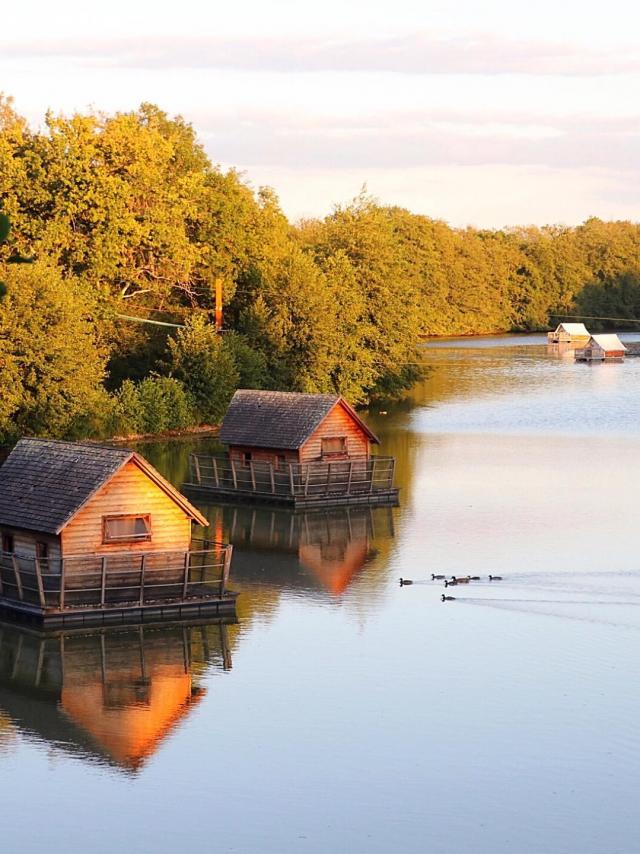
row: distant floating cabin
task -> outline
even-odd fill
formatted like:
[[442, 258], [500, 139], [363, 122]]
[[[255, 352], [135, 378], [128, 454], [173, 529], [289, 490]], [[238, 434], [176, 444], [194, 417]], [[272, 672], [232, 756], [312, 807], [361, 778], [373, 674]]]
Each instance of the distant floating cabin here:
[[627, 349], [616, 334], [599, 334], [590, 336], [585, 347], [575, 351], [575, 357], [576, 361], [594, 362], [611, 361], [624, 361], [624, 359]]
[[559, 324], [555, 331], [548, 332], [548, 341], [555, 344], [560, 343], [585, 342], [589, 340], [590, 336], [589, 332], [583, 323], [563, 323]]
[[220, 439], [229, 449], [227, 456], [191, 455], [191, 486], [223, 496], [274, 501], [300, 507], [323, 504], [395, 502], [398, 490], [393, 487], [395, 461], [391, 458], [371, 454], [372, 446], [380, 443], [377, 437], [342, 396], [333, 394], [316, 394], [247, 390], [240, 390], [235, 393], [221, 427]]
[[0, 608], [33, 617], [44, 622], [65, 625], [75, 623], [154, 619], [196, 612], [218, 613], [223, 606], [234, 606], [234, 596], [226, 591], [232, 547], [202, 540], [196, 547], [192, 541], [192, 523], [207, 527], [207, 519], [139, 454], [128, 449], [48, 440], [24, 439], [18, 443], [0, 469]]

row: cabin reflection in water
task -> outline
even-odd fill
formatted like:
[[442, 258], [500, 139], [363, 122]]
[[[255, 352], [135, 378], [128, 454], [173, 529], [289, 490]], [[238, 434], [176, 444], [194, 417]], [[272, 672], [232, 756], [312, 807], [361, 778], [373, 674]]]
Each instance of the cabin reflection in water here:
[[[234, 545], [237, 567], [243, 582], [254, 575], [256, 567], [264, 568], [266, 556], [275, 556], [276, 560], [267, 562], [274, 581], [286, 572], [289, 581], [299, 574], [300, 566], [310, 572], [325, 590], [334, 595], [341, 595], [366, 564], [378, 554], [374, 541], [379, 538], [393, 539], [393, 515], [390, 507], [373, 508], [366, 506], [337, 508], [304, 513], [295, 513], [282, 509], [236, 507], [223, 509], [224, 518], [223, 525], [229, 542]], [[296, 562], [287, 561], [285, 556], [295, 556]], [[260, 553], [262, 560], [256, 561], [256, 553]]]
[[198, 680], [210, 665], [228, 671], [231, 667], [228, 627], [224, 622], [196, 625], [173, 624], [168, 626], [94, 630], [89, 632], [79, 630], [45, 634], [8, 624], [0, 624], [0, 718], [7, 720], [24, 736], [47, 742], [69, 752], [131, 770], [137, 770], [205, 694]]

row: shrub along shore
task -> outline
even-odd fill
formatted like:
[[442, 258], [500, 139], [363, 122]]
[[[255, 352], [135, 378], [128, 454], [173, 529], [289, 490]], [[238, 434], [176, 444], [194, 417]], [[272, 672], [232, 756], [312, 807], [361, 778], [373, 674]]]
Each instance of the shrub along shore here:
[[[637, 223], [590, 220], [574, 228], [560, 226], [511, 228], [499, 230], [453, 229], [444, 222], [378, 203], [364, 193], [322, 219], [288, 223], [271, 188], [253, 189], [239, 173], [212, 165], [189, 124], [146, 103], [133, 113], [48, 115], [43, 129], [32, 129], [6, 98], [0, 98], [0, 208], [11, 218], [12, 232], [0, 249], [0, 278], [7, 286], [0, 294], [0, 443], [24, 434], [77, 438], [159, 433], [218, 423], [236, 387], [270, 388], [344, 394], [354, 405], [402, 395], [421, 374], [416, 348], [422, 337], [542, 329], [558, 314], [582, 314], [640, 318], [640, 228]], [[213, 324], [216, 281], [222, 279], [225, 302], [225, 335], [218, 335]], [[178, 324], [174, 327], [133, 323], [122, 315]], [[22, 256], [37, 258], [34, 264], [6, 263]]]

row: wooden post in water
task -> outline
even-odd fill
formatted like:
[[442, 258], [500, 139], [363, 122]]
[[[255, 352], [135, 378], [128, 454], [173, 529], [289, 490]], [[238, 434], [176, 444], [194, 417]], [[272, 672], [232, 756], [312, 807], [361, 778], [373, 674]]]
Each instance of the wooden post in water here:
[[40, 605], [44, 611], [46, 604], [41, 569], [40, 561], [37, 557], [35, 560], [35, 570], [38, 593]]
[[18, 594], [19, 599], [23, 600], [24, 597], [23, 592], [22, 582], [19, 570], [18, 562], [15, 553], [12, 557], [12, 564], [14, 572]]
[[139, 604], [142, 606], [144, 603], [144, 588], [145, 580], [146, 558], [146, 554], [143, 554], [141, 558], [140, 575], [140, 589]]
[[189, 568], [190, 554], [188, 550], [185, 554], [184, 565], [184, 569], [183, 590], [182, 597], [184, 600], [187, 596], [189, 577]]
[[107, 557], [103, 556], [101, 560], [101, 594], [100, 603], [103, 608], [105, 604], [106, 590], [106, 579], [107, 561]]
[[65, 606], [65, 562], [62, 557], [60, 560], [60, 583], [59, 606], [62, 611]]

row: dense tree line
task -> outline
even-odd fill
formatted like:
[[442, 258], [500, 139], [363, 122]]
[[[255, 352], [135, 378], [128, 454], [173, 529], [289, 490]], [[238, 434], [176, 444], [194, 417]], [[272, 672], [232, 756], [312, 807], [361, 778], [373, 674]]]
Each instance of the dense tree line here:
[[[323, 219], [289, 224], [270, 189], [253, 190], [240, 174], [212, 165], [189, 124], [145, 103], [134, 113], [47, 116], [44, 130], [34, 130], [16, 113], [10, 100], [0, 98], [0, 208], [11, 218], [12, 235], [0, 248], [0, 274], [7, 292], [0, 296], [0, 434], [103, 435], [126, 432], [149, 432], [217, 421], [238, 385], [312, 391], [339, 391], [355, 403], [402, 393], [420, 374], [416, 352], [420, 337], [545, 328], [555, 314], [589, 313], [639, 316], [640, 228], [636, 223], [590, 220], [575, 228], [557, 226], [498, 230], [453, 229], [443, 222], [377, 203], [363, 194]], [[226, 335], [218, 336], [212, 326], [216, 278], [224, 279]], [[122, 314], [182, 325], [181, 329], [128, 322]], [[2, 263], [20, 255], [37, 257], [29, 266]]]

